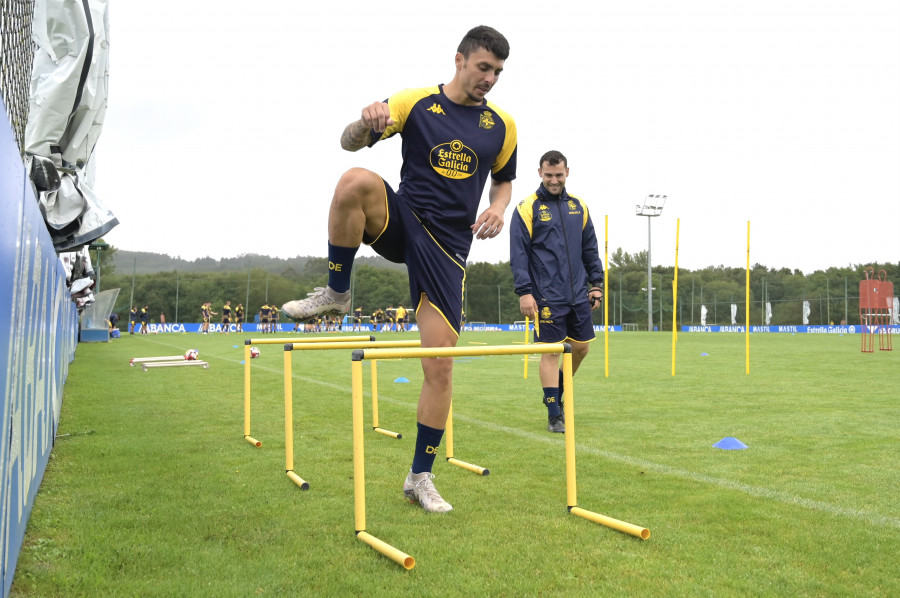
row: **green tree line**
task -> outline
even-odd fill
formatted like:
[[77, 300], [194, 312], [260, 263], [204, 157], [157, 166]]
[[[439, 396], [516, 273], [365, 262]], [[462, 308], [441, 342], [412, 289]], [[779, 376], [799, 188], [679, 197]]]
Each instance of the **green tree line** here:
[[[282, 260], [260, 256], [244, 256], [230, 260], [203, 259], [208, 269], [174, 267], [159, 271], [138, 273], [137, 262], [146, 254], [122, 253], [111, 247], [100, 254], [100, 290], [120, 288], [115, 310], [123, 317], [132, 305], [147, 305], [155, 323], [163, 312], [167, 322], [199, 322], [201, 304], [211, 300], [215, 312], [227, 301], [244, 304], [250, 320], [263, 304], [277, 304], [304, 297], [316, 287], [326, 285], [328, 276], [327, 258], [310, 257]], [[859, 284], [867, 267], [885, 271], [887, 280], [896, 281], [900, 275], [900, 262], [835, 267], [805, 275], [800, 271], [754, 264], [750, 271], [750, 325], [765, 324], [766, 302], [772, 306], [771, 325], [801, 325], [804, 300], [810, 302], [809, 324], [859, 323]], [[700, 325], [701, 305], [707, 308], [706, 324], [731, 325], [731, 304], [737, 305], [736, 324], [745, 323], [746, 269], [714, 266], [698, 270], [678, 269], [677, 325]], [[464, 305], [468, 322], [509, 323], [522, 320], [508, 262], [495, 263], [471, 263], [467, 269]], [[648, 328], [647, 252], [630, 254], [619, 248], [609, 256], [606, 303], [611, 325], [632, 324], [638, 329]], [[406, 267], [375, 258], [361, 258], [355, 263], [352, 278], [353, 307], [361, 307], [368, 316], [377, 308], [400, 305], [416, 307], [409, 295]], [[674, 267], [652, 266], [652, 319], [654, 328], [672, 330]], [[603, 324], [603, 308], [593, 311], [594, 323]], [[156, 259], [158, 268], [179, 263]]]

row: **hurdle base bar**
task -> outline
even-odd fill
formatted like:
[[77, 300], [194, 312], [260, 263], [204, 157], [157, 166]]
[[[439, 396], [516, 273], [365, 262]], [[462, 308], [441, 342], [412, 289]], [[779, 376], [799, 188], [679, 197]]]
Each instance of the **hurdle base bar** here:
[[254, 438], [248, 435], [244, 435], [244, 440], [253, 445], [256, 447], [261, 447], [262, 443]]
[[586, 519], [593, 522], [639, 538], [645, 540], [649, 539], [650, 535], [650, 530], [639, 526], [586, 510], [576, 506], [569, 507], [569, 512], [575, 515]]
[[364, 531], [356, 531], [357, 539], [359, 539], [383, 555], [404, 567], [407, 571], [415, 567], [415, 559], [411, 556], [401, 551]]
[[149, 368], [178, 367], [183, 367], [200, 366], [208, 370], [208, 362], [197, 360], [199, 361], [182, 361], [162, 362], [142, 363], [142, 371], [146, 372]]
[[446, 459], [449, 464], [457, 466], [475, 473], [479, 475], [485, 476], [489, 475], [490, 471], [488, 469], [450, 457]]
[[402, 434], [395, 432], [390, 431], [379, 427], [373, 427], [373, 430], [378, 433], [397, 439], [402, 439]]
[[309, 484], [292, 471], [287, 469], [286, 473], [287, 477], [302, 490], [309, 490]]

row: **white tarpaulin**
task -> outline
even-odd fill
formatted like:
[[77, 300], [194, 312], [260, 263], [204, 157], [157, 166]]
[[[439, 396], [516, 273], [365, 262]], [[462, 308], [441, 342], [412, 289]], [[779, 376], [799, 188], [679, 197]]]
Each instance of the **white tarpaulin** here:
[[810, 306], [809, 301], [803, 301], [803, 325], [807, 325], [809, 324]]
[[705, 305], [701, 305], [701, 326], [705, 326], [706, 324], [706, 320], [708, 311], [706, 306]]
[[737, 308], [737, 304], [731, 304], [731, 323], [732, 325], [736, 325]]
[[771, 324], [772, 312], [771, 304], [770, 302], [766, 302], [765, 307], [765, 323], [767, 326]]
[[91, 0], [79, 2], [68, 0], [36, 0], [32, 32], [35, 49], [28, 123], [25, 134], [26, 163], [39, 198], [40, 207], [57, 251], [71, 250], [97, 239], [118, 224], [114, 215], [94, 194], [91, 188], [91, 157], [102, 128], [107, 104], [109, 44], [107, 0]]

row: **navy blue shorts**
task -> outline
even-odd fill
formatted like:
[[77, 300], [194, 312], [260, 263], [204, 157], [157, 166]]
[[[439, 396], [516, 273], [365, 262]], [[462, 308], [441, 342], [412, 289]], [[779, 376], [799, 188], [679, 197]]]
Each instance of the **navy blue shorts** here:
[[591, 342], [595, 337], [591, 315], [590, 302], [583, 302], [574, 306], [554, 306], [542, 305], [538, 306], [540, 320], [539, 324], [540, 334], [534, 333], [534, 343], [554, 343], [566, 341], [581, 342]]
[[408, 205], [404, 197], [397, 194], [385, 181], [387, 216], [384, 228], [375, 239], [364, 233], [363, 242], [373, 248], [378, 254], [395, 263], [405, 263], [408, 268], [410, 295], [417, 312], [423, 301], [423, 295], [427, 295], [429, 301], [442, 315], [454, 332], [458, 334], [461, 328], [461, 323], [465, 274], [465, 262], [453, 257], [429, 231], [427, 227]]

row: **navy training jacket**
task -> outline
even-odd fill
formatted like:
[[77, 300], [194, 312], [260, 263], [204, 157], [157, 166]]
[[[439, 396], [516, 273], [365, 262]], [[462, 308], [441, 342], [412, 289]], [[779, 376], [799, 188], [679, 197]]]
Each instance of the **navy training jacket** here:
[[519, 203], [512, 218], [510, 233], [510, 259], [516, 295], [532, 294], [539, 305], [574, 305], [588, 301], [589, 286], [602, 286], [604, 275], [603, 265], [599, 255], [597, 238], [586, 204], [579, 198], [570, 194], [564, 189], [559, 196], [552, 195], [541, 185], [536, 192]]

